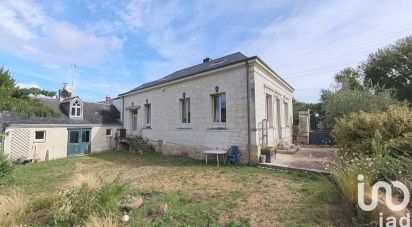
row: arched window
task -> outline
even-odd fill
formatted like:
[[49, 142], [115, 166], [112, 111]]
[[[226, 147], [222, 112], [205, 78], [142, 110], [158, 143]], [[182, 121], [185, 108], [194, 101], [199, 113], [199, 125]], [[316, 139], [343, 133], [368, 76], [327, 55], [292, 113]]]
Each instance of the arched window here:
[[71, 107], [70, 116], [73, 117], [81, 117], [82, 113], [81, 115], [81, 107], [82, 107], [81, 103], [78, 99], [72, 103]]

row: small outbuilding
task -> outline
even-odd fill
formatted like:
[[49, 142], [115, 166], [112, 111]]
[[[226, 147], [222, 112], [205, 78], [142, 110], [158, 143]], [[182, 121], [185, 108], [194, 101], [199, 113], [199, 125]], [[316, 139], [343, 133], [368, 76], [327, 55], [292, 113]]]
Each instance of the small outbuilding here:
[[10, 156], [12, 160], [22, 159], [27, 160], [41, 160], [55, 159], [74, 156], [78, 156], [110, 149], [114, 148], [115, 144], [115, 138], [119, 130], [122, 126], [120, 119], [120, 112], [115, 106], [108, 102], [100, 103], [83, 102], [78, 96], [72, 96], [72, 87], [66, 84], [59, 92], [59, 98], [35, 98], [40, 102], [56, 111], [60, 115], [56, 117], [40, 117], [22, 118], [17, 112], [2, 112], [0, 116], [1, 127], [4, 135], [4, 139], [2, 147], [4, 153]]

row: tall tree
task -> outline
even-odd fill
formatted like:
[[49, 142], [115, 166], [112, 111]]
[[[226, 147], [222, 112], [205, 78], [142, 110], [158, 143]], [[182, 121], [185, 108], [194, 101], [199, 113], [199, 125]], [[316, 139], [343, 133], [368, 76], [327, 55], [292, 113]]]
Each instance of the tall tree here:
[[374, 85], [385, 88], [393, 89], [395, 92], [396, 98], [401, 101], [406, 100], [412, 104], [412, 37], [407, 37], [398, 41], [393, 45], [379, 50], [375, 53], [371, 54], [366, 62], [360, 68], [363, 74], [364, 80], [365, 82], [369, 81]]
[[334, 78], [336, 85], [335, 84], [336, 89], [359, 89], [363, 86], [359, 71], [358, 70], [351, 67], [348, 67], [335, 74]]
[[15, 85], [15, 81], [11, 76], [9, 70], [5, 70], [2, 66], [0, 69], [0, 87], [13, 88], [14, 88], [16, 84]]

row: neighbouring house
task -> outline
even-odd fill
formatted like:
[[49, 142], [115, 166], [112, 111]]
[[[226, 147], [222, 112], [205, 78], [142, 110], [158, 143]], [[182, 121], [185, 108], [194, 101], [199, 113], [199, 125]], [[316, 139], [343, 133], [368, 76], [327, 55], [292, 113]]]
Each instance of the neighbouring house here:
[[241, 152], [241, 163], [257, 163], [262, 146], [275, 146], [292, 143], [292, 94], [294, 89], [257, 56], [248, 57], [238, 52], [214, 60], [207, 58], [200, 64], [177, 71], [160, 79], [147, 83], [120, 95], [113, 102], [121, 112], [123, 125], [127, 135], [136, 135], [144, 137], [154, 144], [162, 153], [186, 155], [193, 158], [204, 159], [203, 150], [210, 149], [227, 149], [232, 145], [239, 145]]
[[115, 135], [122, 126], [120, 119], [120, 113], [115, 106], [109, 103], [95, 103], [83, 102], [78, 96], [72, 96], [72, 87], [66, 84], [59, 92], [59, 98], [36, 98], [42, 103], [59, 113], [59, 117], [39, 117], [23, 118], [14, 112], [5, 112], [1, 113], [0, 118], [1, 128], [5, 135], [3, 146], [4, 153], [10, 156], [12, 160], [21, 159], [28, 159], [43, 160], [82, 155], [110, 149], [115, 147]]

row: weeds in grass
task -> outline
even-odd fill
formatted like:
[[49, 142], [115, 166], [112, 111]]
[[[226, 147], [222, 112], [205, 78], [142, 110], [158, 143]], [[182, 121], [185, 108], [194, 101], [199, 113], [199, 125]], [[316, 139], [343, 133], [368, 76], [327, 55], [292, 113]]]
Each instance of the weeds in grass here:
[[13, 166], [9, 159], [7, 155], [0, 153], [0, 185], [4, 184], [8, 178], [10, 176], [13, 169]]
[[24, 216], [27, 205], [27, 202], [26, 204], [27, 198], [20, 192], [14, 192], [10, 194], [12, 195], [6, 195], [0, 196], [0, 226], [19, 226], [23, 221]]
[[102, 180], [95, 174], [91, 172], [87, 174], [77, 174], [69, 184], [72, 187], [78, 188], [85, 184], [86, 186], [87, 184], [88, 188], [95, 189], [97, 189], [101, 187], [102, 185]]
[[114, 217], [110, 215], [108, 216], [99, 217], [97, 216], [91, 216], [88, 220], [85, 225], [87, 227], [114, 227], [119, 226], [119, 223], [117, 217]]

